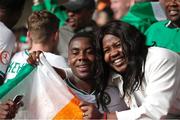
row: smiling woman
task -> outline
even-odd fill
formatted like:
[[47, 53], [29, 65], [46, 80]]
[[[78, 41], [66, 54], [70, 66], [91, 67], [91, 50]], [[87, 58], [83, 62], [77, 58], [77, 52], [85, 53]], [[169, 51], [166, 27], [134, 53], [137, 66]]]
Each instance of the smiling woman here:
[[[155, 47], [147, 47], [145, 44], [145, 36], [138, 30], [134, 27], [124, 22], [118, 21], [113, 21], [101, 28], [98, 34], [97, 44], [99, 48], [100, 53], [98, 54], [102, 55], [105, 70], [106, 78], [105, 80], [112, 83], [119, 88], [120, 94], [120, 98], [123, 98], [126, 104], [130, 109], [124, 111], [111, 113], [104, 113], [104, 115], [97, 110], [94, 106], [87, 104], [83, 106], [88, 106], [88, 116], [95, 116], [99, 119], [103, 119], [103, 117], [109, 119], [132, 120], [143, 119], [161, 119], [180, 118], [180, 104], [179, 100], [180, 96], [180, 76], [179, 72], [180, 68], [180, 56], [173, 52], [167, 49]], [[91, 119], [91, 117], [88, 118]]]

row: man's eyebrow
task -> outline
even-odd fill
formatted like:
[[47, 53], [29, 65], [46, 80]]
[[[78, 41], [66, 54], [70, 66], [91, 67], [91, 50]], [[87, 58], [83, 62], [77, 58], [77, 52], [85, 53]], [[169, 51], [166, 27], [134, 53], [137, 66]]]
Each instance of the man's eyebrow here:
[[79, 48], [75, 47], [73, 47], [69, 50], [79, 50]]

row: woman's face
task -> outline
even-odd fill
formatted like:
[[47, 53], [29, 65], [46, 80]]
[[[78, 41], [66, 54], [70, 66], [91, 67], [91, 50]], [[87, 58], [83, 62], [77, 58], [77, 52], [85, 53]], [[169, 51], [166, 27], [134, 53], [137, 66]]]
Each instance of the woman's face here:
[[127, 59], [123, 53], [122, 43], [120, 39], [119, 38], [115, 36], [110, 34], [106, 34], [103, 39], [102, 45], [103, 43], [104, 59], [105, 61], [111, 68], [119, 73], [125, 72], [126, 68], [127, 68], [127, 64], [128, 60]]

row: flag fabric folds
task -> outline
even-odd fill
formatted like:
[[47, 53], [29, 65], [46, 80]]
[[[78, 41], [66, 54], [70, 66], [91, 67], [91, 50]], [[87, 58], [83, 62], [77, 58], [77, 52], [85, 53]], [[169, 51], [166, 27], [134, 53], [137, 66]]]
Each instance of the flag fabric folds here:
[[10, 98], [13, 98], [15, 95], [22, 94], [24, 95], [23, 101], [25, 106], [21, 108], [18, 113], [16, 117], [18, 119], [82, 119], [82, 113], [78, 105], [80, 101], [68, 88], [65, 83], [62, 79], [55, 71], [48, 62], [45, 57], [41, 54], [40, 57], [40, 61], [39, 65], [35, 68], [28, 64], [22, 68], [18, 75], [13, 79], [10, 80], [2, 86], [0, 88], [0, 93], [1, 101], [4, 101]]
[[167, 19], [164, 11], [162, 7], [159, 2], [139, 2], [135, 4], [130, 8], [130, 9], [126, 15], [121, 18], [121, 20], [135, 26], [137, 28], [142, 32], [144, 33], [149, 26], [158, 21], [166, 20]]

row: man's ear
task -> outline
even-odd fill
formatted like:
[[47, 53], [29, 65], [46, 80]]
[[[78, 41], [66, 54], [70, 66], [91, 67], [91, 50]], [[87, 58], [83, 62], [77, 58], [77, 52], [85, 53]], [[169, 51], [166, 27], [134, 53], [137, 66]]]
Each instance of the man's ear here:
[[55, 33], [54, 38], [54, 39], [57, 43], [59, 40], [59, 31], [58, 29]]
[[31, 39], [31, 32], [29, 31], [27, 31], [27, 35], [26, 35], [28, 39]]
[[31, 41], [31, 35], [30, 31], [27, 31], [26, 35], [27, 39], [27, 41]]

